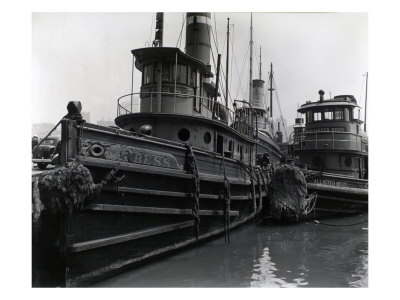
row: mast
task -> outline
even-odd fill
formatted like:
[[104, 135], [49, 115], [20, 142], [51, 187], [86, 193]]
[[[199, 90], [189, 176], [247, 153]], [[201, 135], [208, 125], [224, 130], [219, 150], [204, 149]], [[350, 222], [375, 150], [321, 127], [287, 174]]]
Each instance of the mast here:
[[228, 88], [229, 70], [229, 20], [231, 19], [227, 18], [228, 21], [227, 26], [227, 49], [226, 66], [226, 100], [225, 98], [226, 104], [227, 109], [228, 107]]
[[273, 117], [273, 93], [272, 93], [274, 89], [273, 88], [273, 66], [271, 62], [270, 69], [269, 81], [269, 86], [270, 86], [268, 90], [270, 91], [270, 114], [271, 120]]
[[252, 80], [252, 69], [253, 51], [253, 34], [252, 17], [252, 12], [251, 14], [251, 18], [250, 35], [250, 60], [249, 81], [249, 97], [248, 102], [251, 103], [252, 99], [252, 85], [253, 87]]
[[366, 133], [367, 117], [367, 99], [368, 83], [368, 72], [366, 72], [366, 87], [365, 102], [365, 110], [364, 125], [364, 130]]
[[261, 45], [260, 48], [260, 58], [259, 63], [260, 67], [259, 68], [259, 78], [261, 81], [262, 74], [262, 70], [261, 72], [262, 68], [261, 55]]
[[213, 118], [215, 118], [217, 104], [218, 90], [219, 84], [220, 70], [221, 58], [221, 54], [218, 54], [217, 65], [216, 80], [215, 93], [213, 107]]

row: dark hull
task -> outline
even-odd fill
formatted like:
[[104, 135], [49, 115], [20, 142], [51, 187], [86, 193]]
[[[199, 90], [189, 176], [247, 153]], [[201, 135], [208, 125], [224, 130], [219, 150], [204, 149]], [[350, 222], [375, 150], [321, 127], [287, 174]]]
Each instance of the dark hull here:
[[368, 180], [358, 179], [352, 178], [345, 176], [331, 174], [323, 173], [307, 181], [307, 186], [308, 192], [311, 193], [316, 192], [318, 196], [315, 208], [315, 217], [330, 217], [356, 214], [368, 211]]
[[[116, 274], [145, 261], [225, 232], [255, 217], [262, 210], [262, 199], [266, 194], [266, 176], [261, 171], [253, 172], [253, 181], [244, 165], [237, 160], [229, 159], [198, 149], [193, 149], [199, 172], [200, 185], [199, 208], [195, 208], [193, 187], [194, 175], [185, 168], [188, 151], [181, 143], [164, 143], [156, 139], [119, 132], [113, 129], [86, 124], [80, 130], [80, 139], [81, 151], [74, 158], [89, 169], [95, 183], [101, 182], [106, 175], [114, 168], [118, 168], [117, 176], [124, 179], [118, 182], [111, 181], [103, 187], [99, 196], [85, 206], [82, 211], [70, 214], [52, 214], [44, 210], [38, 221], [33, 222], [33, 239], [32, 262], [33, 286], [87, 286], [94, 282]], [[224, 172], [230, 184], [230, 206], [228, 219], [227, 199], [224, 195]], [[104, 153], [87, 151], [94, 144], [104, 147]], [[200, 217], [198, 240], [196, 238], [196, 226], [194, 210]], [[123, 161], [119, 155], [124, 151], [128, 153]], [[159, 165], [160, 159], [169, 163]]]

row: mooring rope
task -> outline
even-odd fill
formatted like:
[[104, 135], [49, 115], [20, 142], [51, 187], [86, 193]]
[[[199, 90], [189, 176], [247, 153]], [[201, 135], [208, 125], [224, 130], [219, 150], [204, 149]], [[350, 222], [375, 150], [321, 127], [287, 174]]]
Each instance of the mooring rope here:
[[[81, 114], [79, 113], [69, 113], [59, 120], [59, 121], [49, 132], [45, 137], [41, 139], [39, 143], [32, 149], [32, 153], [34, 153], [42, 143], [54, 132], [64, 119], [68, 118], [70, 119], [77, 120], [79, 124], [85, 122], [85, 120], [83, 120]], [[78, 143], [78, 146], [80, 150], [83, 140], [83, 129], [81, 125], [80, 132], [80, 137], [78, 141], [79, 145]], [[79, 155], [77, 160], [79, 161]]]
[[256, 203], [255, 188], [255, 184], [254, 179], [253, 177], [254, 171], [252, 166], [250, 164], [250, 170], [253, 176], [249, 176], [251, 177], [250, 178], [251, 184], [251, 192], [253, 203], [253, 209], [254, 213], [256, 213], [257, 207]]
[[318, 196], [316, 192], [315, 192], [310, 195], [311, 199], [307, 206], [304, 210], [305, 215], [307, 215], [312, 212], [316, 213], [315, 212], [316, 203]]
[[80, 162], [80, 157], [79, 153], [82, 149], [82, 146], [84, 141], [83, 134], [84, 130], [82, 124], [79, 124], [82, 126], [79, 126], [79, 133], [78, 146], [78, 150], [77, 161]]
[[308, 171], [304, 172], [304, 175], [307, 182], [308, 182], [315, 179], [321, 178], [323, 176], [323, 172], [322, 171], [318, 171], [316, 174], [312, 174]]
[[257, 207], [256, 203], [255, 188], [255, 181], [258, 180], [255, 176], [255, 173], [252, 165], [246, 166], [242, 161], [238, 161], [239, 163], [248, 174], [250, 178], [251, 188], [251, 192], [253, 203], [253, 207], [254, 213], [256, 213]]
[[313, 220], [314, 223], [320, 225], [333, 226], [337, 227], [344, 226], [353, 226], [361, 224], [368, 222], [368, 218], [367, 220], [355, 223], [349, 224], [332, 224], [321, 222], [317, 220]]
[[239, 160], [238, 161], [238, 162], [243, 168], [249, 176], [251, 178], [255, 179], [254, 176], [254, 175], [251, 170], [251, 166], [248, 166], [243, 162]]
[[186, 169], [192, 174], [193, 178], [192, 194], [193, 202], [192, 214], [195, 222], [195, 237], [198, 242], [199, 234], [200, 219], [199, 212], [199, 204], [200, 186], [200, 182], [199, 173], [195, 157], [191, 145], [185, 142], [185, 147], [187, 148], [186, 165]]
[[[262, 170], [261, 171], [261, 179], [262, 179], [266, 194], [266, 197], [268, 197], [268, 193], [269, 193], [268, 187], [267, 178], [263, 178], [265, 177], [266, 177], [266, 176]], [[262, 204], [262, 201], [261, 202]]]
[[269, 188], [268, 186], [271, 180], [271, 176], [270, 176], [262, 170], [261, 172], [262, 176], [262, 178], [265, 188], [266, 192], [268, 193]]
[[41, 141], [33, 148], [32, 153], [49, 137], [56, 129], [60, 124], [62, 120], [62, 118], [50, 131], [42, 140], [41, 138]]

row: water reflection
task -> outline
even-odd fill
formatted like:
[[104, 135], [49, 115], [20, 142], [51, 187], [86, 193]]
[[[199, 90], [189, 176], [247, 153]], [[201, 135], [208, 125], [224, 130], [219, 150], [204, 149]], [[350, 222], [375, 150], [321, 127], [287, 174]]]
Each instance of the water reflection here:
[[368, 287], [368, 234], [361, 225], [349, 226], [342, 226], [365, 220], [365, 216], [342, 219], [328, 220], [329, 224], [337, 226], [316, 225], [311, 222], [295, 226], [278, 226], [274, 228], [276, 232], [269, 235], [266, 241], [266, 246], [257, 262], [254, 266], [251, 285], [257, 287], [300, 287], [304, 286], [313, 287]]
[[278, 269], [276, 268], [275, 263], [271, 261], [271, 256], [270, 258], [268, 246], [266, 247], [261, 257], [259, 258], [258, 263], [253, 266], [253, 273], [251, 279], [250, 286], [253, 287], [295, 287], [299, 285], [307, 285], [303, 278], [298, 278], [294, 279], [295, 283], [289, 283], [285, 281], [286, 277], [279, 278], [274, 274]]
[[[310, 222], [297, 225], [283, 226], [278, 224], [248, 225], [231, 232], [231, 244], [225, 244], [223, 237], [217, 238], [199, 246], [161, 259], [144, 266], [97, 284], [95, 286], [120, 287], [368, 287], [368, 232], [366, 223], [353, 226], [330, 226]], [[359, 222], [367, 219], [367, 215], [348, 218], [326, 220], [325, 222], [334, 225], [346, 225]]]
[[361, 253], [363, 253], [360, 257], [361, 262], [359, 267], [357, 267], [355, 274], [351, 274], [351, 277], [349, 281], [349, 286], [354, 287], [367, 287], [368, 285], [368, 251], [364, 250], [360, 250]]

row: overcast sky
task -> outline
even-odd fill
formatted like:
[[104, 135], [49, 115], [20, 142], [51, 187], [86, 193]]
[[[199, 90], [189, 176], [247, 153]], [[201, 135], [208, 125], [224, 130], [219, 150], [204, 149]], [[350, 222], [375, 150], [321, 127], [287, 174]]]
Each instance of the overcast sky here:
[[[33, 82], [32, 115], [32, 123], [49, 122], [55, 123], [65, 114], [68, 101], [77, 100], [82, 101], [83, 111], [90, 111], [92, 124], [103, 118], [107, 120], [116, 118], [117, 97], [130, 92], [132, 55], [129, 50], [147, 46], [154, 38], [155, 13], [34, 13], [32, 19], [32, 78]], [[258, 63], [259, 47], [262, 46], [262, 78], [267, 81], [270, 62], [273, 63], [276, 86], [283, 116], [291, 125], [296, 117], [296, 108], [308, 100], [318, 100], [318, 89], [326, 90], [325, 97], [343, 94], [351, 94], [355, 96], [360, 106], [364, 108], [365, 86], [365, 78], [364, 73], [368, 71], [368, 13], [253, 13], [254, 65], [254, 77], [258, 77]], [[233, 47], [230, 70], [231, 74], [230, 92], [233, 98], [247, 98], [249, 74], [248, 61], [245, 57], [249, 45], [250, 29], [250, 13], [212, 13], [213, 30], [216, 22], [219, 53], [226, 54], [226, 26], [228, 17], [230, 18]], [[164, 19], [164, 46], [175, 47], [180, 36], [184, 13], [166, 13]], [[139, 92], [140, 72], [136, 69], [134, 75], [135, 86], [134, 91]], [[184, 50], [185, 35], [183, 30], [180, 48]], [[278, 106], [275, 102], [274, 109], [275, 117], [279, 114]], [[215, 56], [217, 46], [212, 42]], [[222, 65], [225, 69], [225, 54]]]

